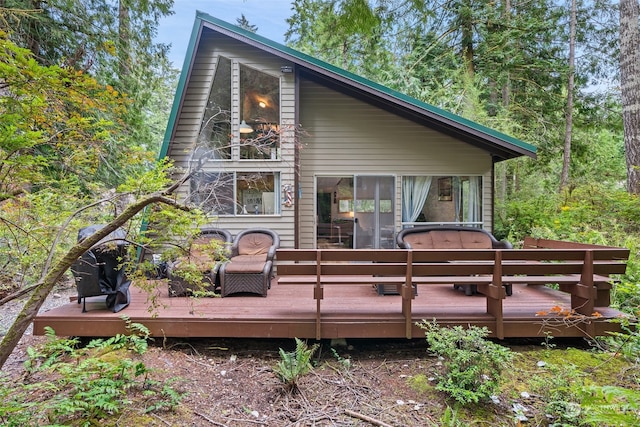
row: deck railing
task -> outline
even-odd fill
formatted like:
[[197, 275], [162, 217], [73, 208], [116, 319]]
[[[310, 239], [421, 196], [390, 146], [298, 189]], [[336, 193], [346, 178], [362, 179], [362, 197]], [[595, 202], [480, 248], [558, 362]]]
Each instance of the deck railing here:
[[[392, 249], [278, 249], [276, 257], [277, 283], [313, 286], [316, 303], [316, 339], [321, 338], [322, 312], [321, 302], [324, 297], [324, 287], [332, 285], [346, 286], [368, 284], [397, 286], [402, 302], [401, 311], [405, 320], [406, 337], [411, 339], [414, 320], [412, 316], [412, 301], [415, 297], [414, 290], [419, 287], [439, 284], [476, 285], [478, 292], [486, 297], [486, 312], [493, 318], [495, 335], [499, 338], [504, 338], [503, 313], [503, 300], [506, 296], [505, 287], [515, 284], [532, 286], [539, 285], [556, 284], [560, 290], [571, 294], [571, 309], [576, 313], [591, 317], [596, 306], [608, 306], [612, 279], [611, 275], [625, 274], [629, 249], [590, 245], [586, 246], [560, 245], [564, 248], [504, 249], [436, 249], [414, 250]], [[593, 331], [593, 325], [585, 323], [585, 333], [591, 335]]]

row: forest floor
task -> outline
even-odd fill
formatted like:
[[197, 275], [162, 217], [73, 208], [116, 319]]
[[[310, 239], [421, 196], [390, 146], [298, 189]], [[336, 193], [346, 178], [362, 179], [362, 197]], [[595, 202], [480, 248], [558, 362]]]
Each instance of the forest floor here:
[[[299, 378], [297, 393], [287, 390], [273, 368], [281, 359], [280, 348], [288, 352], [295, 349], [295, 340], [263, 339], [169, 339], [151, 342], [147, 352], [137, 357], [152, 371], [151, 375], [158, 383], [170, 384], [173, 389], [185, 395], [174, 409], [145, 413], [148, 403], [143, 395], [131, 396], [131, 402], [113, 419], [100, 421], [100, 426], [222, 426], [237, 427], [254, 426], [506, 426], [544, 426], [552, 424], [555, 419], [547, 413], [553, 388], [590, 378], [596, 382], [639, 389], [640, 373], [637, 366], [624, 362], [614, 354], [593, 352], [585, 340], [558, 341], [551, 346], [540, 340], [511, 340], [498, 342], [516, 352], [514, 367], [506, 371], [501, 389], [492, 399], [473, 405], [458, 405], [444, 394], [435, 389], [436, 379], [442, 371], [442, 360], [430, 353], [426, 340], [370, 340], [322, 341], [314, 356], [312, 372]], [[22, 383], [36, 379], [25, 374], [24, 363], [28, 358], [27, 348], [42, 345], [47, 338], [26, 334], [3, 368], [4, 380]], [[560, 366], [582, 364], [579, 371], [564, 372]], [[560, 378], [564, 383], [554, 385]]]
[[[430, 355], [425, 340], [350, 340], [338, 343], [323, 342], [314, 357], [314, 370], [299, 379], [297, 392], [287, 391], [273, 369], [280, 359], [279, 348], [292, 352], [296, 344], [291, 340], [208, 339], [204, 340], [188, 339], [154, 343], [140, 358], [146, 367], [153, 370], [153, 379], [162, 382], [176, 381], [171, 385], [177, 391], [186, 393], [181, 403], [172, 411], [144, 413], [145, 399], [137, 400], [118, 416], [117, 426], [360, 426], [441, 426], [449, 408], [456, 406], [445, 395], [436, 391], [432, 382], [441, 364], [438, 358]], [[483, 404], [456, 408], [456, 416], [461, 420], [477, 420], [488, 426], [518, 426], [513, 404], [527, 405], [531, 425], [546, 425], [534, 420], [540, 416], [534, 398], [529, 406], [521, 397], [506, 390], [505, 394]], [[26, 347], [43, 344], [45, 337], [25, 336], [5, 366], [5, 372], [13, 379], [21, 381], [25, 374], [22, 364], [27, 358]]]

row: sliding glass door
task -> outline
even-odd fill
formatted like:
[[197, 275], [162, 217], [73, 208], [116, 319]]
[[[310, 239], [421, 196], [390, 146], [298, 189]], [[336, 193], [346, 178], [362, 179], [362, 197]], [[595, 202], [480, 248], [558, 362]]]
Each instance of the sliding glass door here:
[[358, 175], [353, 178], [355, 182], [354, 201], [354, 248], [394, 248], [394, 222], [395, 178], [391, 176], [372, 176]]
[[356, 175], [354, 176], [319, 177], [316, 182], [317, 186], [316, 204], [317, 226], [317, 247], [324, 248], [344, 247], [349, 248], [393, 248], [395, 243], [394, 213], [395, 199], [395, 178], [391, 176], [376, 176]]

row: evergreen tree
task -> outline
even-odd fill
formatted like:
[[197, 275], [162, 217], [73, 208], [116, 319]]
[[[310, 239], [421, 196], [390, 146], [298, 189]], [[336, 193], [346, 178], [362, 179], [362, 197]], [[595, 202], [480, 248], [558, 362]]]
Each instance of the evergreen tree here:
[[624, 134], [628, 180], [627, 181], [628, 191], [634, 194], [640, 194], [640, 31], [638, 27], [638, 21], [640, 14], [638, 0], [621, 0], [620, 5], [620, 67], [622, 91]]
[[236, 21], [238, 26], [248, 31], [255, 33], [259, 30], [257, 26], [250, 23], [244, 15], [245, 14], [241, 14], [241, 18], [238, 18]]

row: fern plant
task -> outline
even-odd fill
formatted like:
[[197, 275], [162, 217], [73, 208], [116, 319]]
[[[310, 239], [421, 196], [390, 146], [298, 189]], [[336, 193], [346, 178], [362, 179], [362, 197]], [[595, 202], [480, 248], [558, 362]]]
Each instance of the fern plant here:
[[296, 349], [292, 352], [285, 352], [281, 347], [279, 351], [281, 359], [275, 366], [274, 371], [284, 383], [287, 390], [293, 392], [298, 390], [298, 383], [301, 378], [312, 370], [311, 359], [318, 347], [318, 343], [309, 348], [305, 342], [295, 337]]
[[147, 411], [167, 410], [177, 406], [184, 395], [170, 387], [171, 382], [162, 383], [151, 378], [151, 371], [135, 356], [146, 352], [149, 332], [143, 325], [132, 323], [126, 318], [128, 333], [105, 339], [95, 339], [83, 348], [78, 348], [78, 340], [56, 338], [52, 328], [46, 329], [47, 341], [41, 348], [28, 350], [28, 358], [25, 364], [28, 375], [24, 383], [0, 382], [0, 424], [4, 426], [68, 425], [98, 425], [100, 421], [122, 412], [133, 401], [144, 400]]
[[597, 426], [607, 425], [626, 426], [635, 426], [640, 425], [640, 391], [614, 386], [589, 386], [583, 387], [580, 391], [580, 396], [582, 399], [582, 407], [584, 414], [584, 420], [588, 425]]

